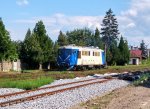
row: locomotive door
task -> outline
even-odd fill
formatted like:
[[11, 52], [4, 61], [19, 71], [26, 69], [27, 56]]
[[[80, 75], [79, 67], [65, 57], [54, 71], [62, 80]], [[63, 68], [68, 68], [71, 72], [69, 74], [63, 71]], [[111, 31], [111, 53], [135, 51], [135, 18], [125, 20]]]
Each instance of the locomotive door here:
[[78, 57], [77, 61], [77, 65], [81, 65], [81, 51], [78, 51], [78, 55], [77, 59]]
[[81, 59], [81, 51], [78, 51], [78, 59]]

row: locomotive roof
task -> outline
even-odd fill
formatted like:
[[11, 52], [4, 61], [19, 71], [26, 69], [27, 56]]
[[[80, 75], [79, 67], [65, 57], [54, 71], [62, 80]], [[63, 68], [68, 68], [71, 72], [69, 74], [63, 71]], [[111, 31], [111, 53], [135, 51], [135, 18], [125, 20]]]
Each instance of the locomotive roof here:
[[102, 51], [104, 50], [97, 48], [99, 47], [92, 47], [94, 46], [88, 47], [78, 46], [72, 45], [68, 45], [66, 46], [61, 46], [60, 49], [64, 48], [69, 49], [88, 49], [92, 50], [90, 49], [95, 50], [102, 50]]

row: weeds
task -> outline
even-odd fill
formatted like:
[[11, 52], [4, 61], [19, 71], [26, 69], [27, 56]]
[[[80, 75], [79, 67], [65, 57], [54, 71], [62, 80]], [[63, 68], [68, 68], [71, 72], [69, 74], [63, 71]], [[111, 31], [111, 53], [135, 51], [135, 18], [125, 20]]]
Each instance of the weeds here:
[[43, 85], [53, 82], [53, 79], [49, 77], [40, 77], [40, 78], [28, 80], [21, 80], [17, 81], [19, 80], [11, 81], [8, 79], [7, 79], [3, 81], [1, 81], [0, 87], [7, 88], [11, 88], [9, 87], [14, 88], [19, 88], [28, 90], [37, 88]]
[[133, 82], [133, 86], [134, 85], [136, 86], [141, 85], [147, 82], [150, 78], [150, 74], [148, 73], [141, 75], [140, 79], [137, 80]]

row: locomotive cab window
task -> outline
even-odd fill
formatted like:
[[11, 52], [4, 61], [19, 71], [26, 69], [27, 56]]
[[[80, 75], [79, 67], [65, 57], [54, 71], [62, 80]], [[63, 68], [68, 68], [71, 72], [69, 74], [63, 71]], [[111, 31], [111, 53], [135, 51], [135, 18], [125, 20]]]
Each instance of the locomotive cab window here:
[[74, 52], [72, 50], [68, 49], [65, 50], [66, 54], [70, 55]]

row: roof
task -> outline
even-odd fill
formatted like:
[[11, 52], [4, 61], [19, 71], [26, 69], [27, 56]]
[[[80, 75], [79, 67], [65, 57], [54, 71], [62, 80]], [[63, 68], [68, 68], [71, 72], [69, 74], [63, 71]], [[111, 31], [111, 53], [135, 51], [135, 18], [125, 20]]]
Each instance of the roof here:
[[74, 45], [68, 45], [66, 46], [62, 46], [58, 48], [60, 49], [64, 49], [62, 48], [69, 49], [74, 49], [87, 50], [95, 50], [100, 51], [98, 50], [103, 51], [105, 51], [96, 47], [91, 46], [91, 47], [78, 46]]
[[140, 50], [130, 50], [130, 57], [135, 58], [141, 58], [142, 56], [142, 51]]

